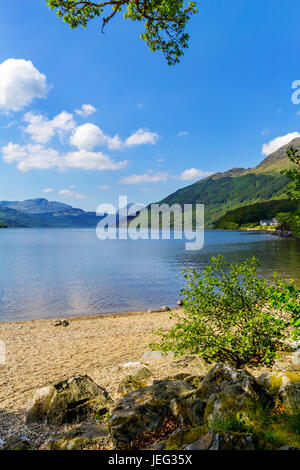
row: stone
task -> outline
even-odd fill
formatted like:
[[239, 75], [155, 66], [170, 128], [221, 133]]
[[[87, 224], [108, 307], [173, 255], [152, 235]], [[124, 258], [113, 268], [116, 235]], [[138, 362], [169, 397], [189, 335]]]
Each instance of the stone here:
[[142, 357], [143, 359], [152, 360], [150, 359], [160, 360], [165, 358], [163, 357], [165, 357], [163, 353], [159, 351], [148, 351], [144, 353]]
[[142, 366], [134, 375], [135, 379], [142, 381], [148, 380], [153, 374], [149, 368], [145, 366]]
[[289, 353], [282, 353], [281, 357], [275, 360], [274, 364], [272, 368], [275, 371], [280, 371], [285, 372], [283, 371], [294, 372], [300, 372], [300, 349], [297, 349]]
[[50, 440], [48, 442], [48, 450], [81, 450], [89, 446], [96, 446], [100, 445], [105, 447], [109, 441], [109, 434], [106, 426], [102, 425], [88, 425], [84, 424], [77, 427], [66, 432], [60, 433], [56, 435]]
[[194, 426], [198, 425], [202, 425], [204, 421], [204, 413], [206, 405], [203, 401], [198, 398], [174, 398], [170, 403], [171, 410], [174, 416], [181, 424], [186, 425], [190, 425]]
[[217, 432], [210, 429], [207, 434], [206, 434], [197, 441], [185, 447], [186, 450], [251, 450], [255, 450], [255, 442], [253, 437], [251, 434], [230, 432]]
[[0, 439], [0, 450], [4, 450], [8, 449], [7, 442], [5, 441], [1, 438]]
[[183, 306], [183, 301], [181, 298], [177, 303], [178, 306]]
[[116, 447], [117, 448], [121, 447], [130, 442], [145, 431], [155, 431], [161, 426], [165, 417], [171, 413], [170, 403], [173, 398], [187, 397], [193, 392], [194, 388], [189, 384], [183, 381], [173, 381], [163, 380], [155, 383], [151, 386], [132, 392], [118, 401], [112, 411], [111, 416], [108, 422], [109, 431]]
[[198, 376], [202, 378], [204, 378], [213, 367], [215, 367], [216, 363], [214, 362], [209, 362], [200, 357], [197, 357], [188, 364], [187, 370], [190, 374]]
[[275, 399], [279, 400], [285, 409], [289, 412], [297, 412], [300, 408], [300, 371], [296, 372], [292, 371], [274, 371], [272, 372], [265, 372], [257, 379], [258, 383], [265, 387], [268, 391]]
[[238, 369], [226, 364], [218, 364], [211, 369], [203, 380], [197, 392], [196, 396], [204, 401], [208, 400], [212, 394], [218, 393], [227, 386], [236, 386], [238, 387], [247, 394], [256, 399], [262, 401], [267, 401], [268, 397], [266, 392], [262, 386], [257, 383], [255, 378], [247, 371]]
[[138, 379], [133, 375], [128, 375], [121, 381], [118, 388], [118, 392], [122, 394], [122, 396], [124, 396], [135, 390], [137, 390], [143, 388], [147, 386], [147, 384]]
[[37, 390], [32, 399], [28, 405], [26, 415], [26, 424], [35, 422], [59, 425], [67, 423], [79, 422], [93, 412], [99, 415], [105, 414], [108, 411], [111, 401], [107, 392], [104, 388], [99, 386], [88, 376], [76, 376], [70, 378]]
[[62, 322], [62, 326], [67, 327], [69, 326], [69, 322], [67, 320], [63, 320]]
[[214, 427], [229, 421], [233, 422], [236, 421], [242, 424], [250, 423], [252, 411], [257, 401], [253, 398], [240, 387], [236, 385], [228, 385], [219, 392], [210, 395], [204, 413], [204, 423], [209, 427]]
[[166, 442], [164, 441], [156, 443], [155, 443], [147, 447], [146, 450], [155, 450], [159, 451], [161, 450], [165, 450], [166, 444]]
[[24, 435], [20, 434], [21, 435], [15, 435], [10, 437], [7, 441], [6, 445], [7, 445], [6, 449], [9, 450], [35, 450], [28, 437]]
[[300, 450], [300, 448], [293, 446], [283, 446], [278, 450], [282, 450], [291, 451]]

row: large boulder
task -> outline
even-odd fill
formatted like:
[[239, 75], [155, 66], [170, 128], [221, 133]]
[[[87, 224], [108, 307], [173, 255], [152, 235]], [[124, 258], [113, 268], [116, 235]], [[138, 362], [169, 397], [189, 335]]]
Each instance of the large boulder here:
[[218, 364], [211, 369], [202, 382], [196, 393], [196, 396], [204, 401], [208, 401], [211, 395], [218, 393], [229, 386], [234, 386], [238, 387], [248, 395], [249, 395], [255, 399], [263, 401], [267, 399], [267, 395], [263, 387], [257, 383], [256, 379], [247, 371], [238, 369], [226, 364]]
[[109, 440], [109, 434], [107, 428], [103, 425], [88, 425], [84, 424], [77, 427], [77, 428], [55, 435], [48, 443], [48, 450], [81, 450], [87, 447], [105, 447]]
[[181, 424], [186, 425], [190, 425], [194, 426], [203, 424], [204, 420], [205, 403], [198, 398], [189, 397], [191, 398], [182, 397], [178, 398], [173, 398], [170, 403], [171, 410], [173, 415]]
[[108, 411], [111, 401], [106, 390], [98, 385], [88, 376], [76, 376], [42, 388], [36, 391], [32, 399], [28, 405], [26, 415], [26, 424], [35, 422], [59, 425], [66, 423], [79, 422], [92, 412], [102, 415]]
[[300, 372], [298, 368], [298, 372], [294, 371], [276, 371], [266, 372], [261, 375], [258, 379], [258, 383], [265, 387], [268, 391], [276, 400], [281, 402], [285, 409], [290, 412], [295, 412], [300, 410]]
[[165, 380], [156, 382], [151, 386], [132, 392], [118, 401], [112, 411], [111, 417], [108, 422], [110, 433], [116, 447], [118, 448], [126, 445], [145, 431], [155, 431], [162, 424], [165, 417], [171, 413], [170, 402], [175, 398], [182, 398], [190, 396], [194, 389], [191, 385], [183, 381], [175, 381]]
[[276, 371], [300, 372], [300, 348], [295, 350], [288, 353], [282, 353], [280, 357], [276, 359], [273, 365], [273, 370]]
[[204, 413], [204, 421], [207, 426], [212, 427], [218, 427], [229, 422], [238, 424], [241, 426], [245, 425], [250, 422], [251, 418], [256, 402], [253, 398], [240, 387], [236, 385], [228, 385], [219, 392], [210, 395]]

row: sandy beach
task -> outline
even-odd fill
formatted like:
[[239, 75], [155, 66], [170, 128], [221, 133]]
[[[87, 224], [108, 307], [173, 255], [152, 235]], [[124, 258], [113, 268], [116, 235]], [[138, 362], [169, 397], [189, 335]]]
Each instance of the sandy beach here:
[[[137, 312], [133, 313], [103, 315], [95, 317], [81, 317], [68, 319], [69, 327], [55, 326], [55, 319], [0, 323], [0, 339], [6, 343], [6, 365], [0, 365], [0, 438], [12, 432], [25, 432], [36, 442], [41, 442], [50, 430], [32, 425], [28, 427], [24, 423], [26, 404], [37, 388], [74, 375], [87, 374], [98, 384], [105, 387], [114, 399], [117, 395], [118, 384], [130, 371], [121, 365], [134, 361], [146, 362], [148, 359], [143, 358], [144, 353], [149, 350], [148, 344], [154, 339], [153, 332], [159, 328], [167, 329], [171, 326], [170, 312]], [[162, 359], [150, 359], [154, 380], [184, 371], [184, 365], [170, 356]]]

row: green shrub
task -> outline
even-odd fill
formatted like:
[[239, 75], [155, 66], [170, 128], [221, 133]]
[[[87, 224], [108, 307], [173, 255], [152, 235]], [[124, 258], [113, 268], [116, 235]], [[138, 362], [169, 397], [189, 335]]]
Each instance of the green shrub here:
[[299, 290], [291, 282], [287, 282], [274, 275], [274, 285], [270, 285], [258, 275], [259, 262], [255, 257], [235, 265], [228, 262], [223, 255], [211, 259], [210, 263], [201, 273], [190, 269], [184, 272], [187, 283], [182, 292], [184, 300], [184, 313], [175, 312], [177, 321], [168, 332], [158, 331], [162, 341], [150, 346], [155, 350], [172, 351], [177, 355], [196, 354], [204, 358], [231, 362], [238, 367], [247, 364], [270, 364], [278, 355], [279, 347], [283, 341], [291, 337], [292, 333], [291, 325], [299, 329], [297, 322], [299, 318]]

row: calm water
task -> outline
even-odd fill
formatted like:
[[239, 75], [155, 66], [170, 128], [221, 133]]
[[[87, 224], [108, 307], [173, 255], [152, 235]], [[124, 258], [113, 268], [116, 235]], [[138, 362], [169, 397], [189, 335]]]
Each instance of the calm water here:
[[275, 269], [286, 277], [292, 277], [300, 282], [300, 243], [295, 240], [285, 239], [274, 236], [241, 232], [209, 231], [205, 232], [205, 246], [200, 252], [186, 251], [183, 240], [111, 240], [101, 241], [96, 238], [94, 229], [9, 229], [0, 231], [0, 321], [6, 321], [99, 314], [100, 313], [141, 310], [158, 307], [164, 305], [175, 306], [184, 283], [181, 273], [183, 268], [187, 266], [202, 269], [213, 255], [223, 253], [233, 262], [239, 262], [247, 257], [255, 255], [261, 260], [263, 274], [267, 279]]

